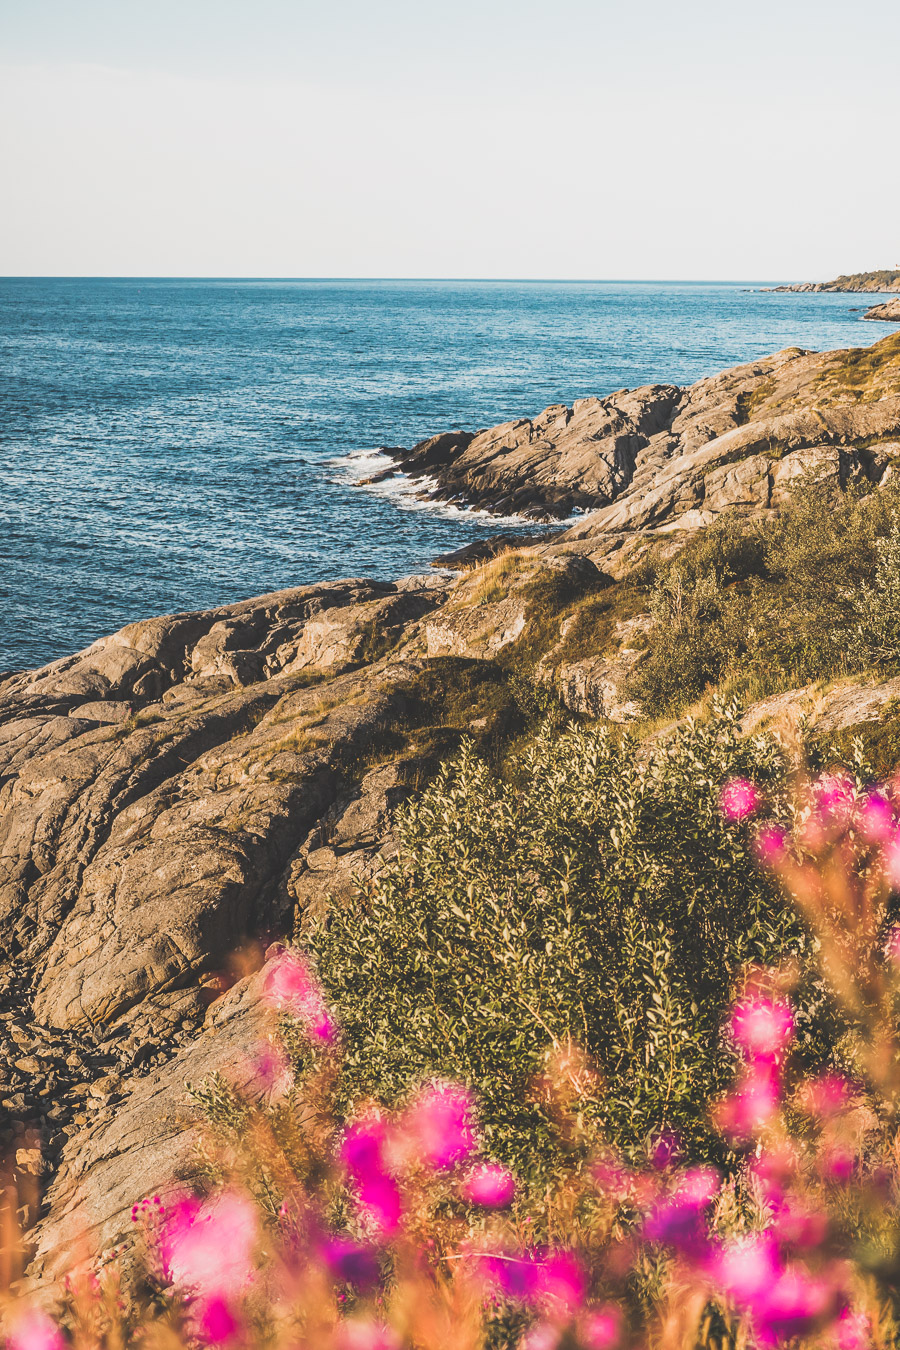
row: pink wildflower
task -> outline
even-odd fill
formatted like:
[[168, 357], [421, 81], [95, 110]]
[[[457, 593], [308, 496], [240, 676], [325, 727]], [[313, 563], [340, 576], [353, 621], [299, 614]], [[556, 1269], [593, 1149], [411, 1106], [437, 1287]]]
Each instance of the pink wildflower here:
[[738, 1082], [736, 1089], [719, 1104], [716, 1113], [716, 1122], [723, 1133], [735, 1140], [748, 1138], [769, 1122], [777, 1112], [780, 1099], [780, 1086], [777, 1076], [766, 1061], [760, 1061], [748, 1067]]
[[464, 1196], [472, 1203], [492, 1208], [502, 1208], [511, 1202], [515, 1193], [516, 1185], [514, 1176], [509, 1170], [498, 1164], [490, 1163], [482, 1163], [476, 1165], [463, 1180], [461, 1189]]
[[403, 1212], [398, 1184], [388, 1169], [386, 1154], [388, 1139], [387, 1125], [383, 1117], [374, 1111], [348, 1128], [339, 1152], [356, 1187], [360, 1207], [382, 1234], [397, 1232]]
[[561, 1251], [548, 1254], [538, 1268], [538, 1291], [541, 1298], [570, 1311], [580, 1306], [584, 1299], [587, 1288], [587, 1280], [581, 1264], [575, 1255], [569, 1252]]
[[611, 1304], [606, 1304], [591, 1312], [585, 1317], [580, 1330], [580, 1340], [586, 1350], [614, 1350], [621, 1343], [623, 1328], [623, 1316], [620, 1308]]
[[549, 1323], [539, 1322], [530, 1328], [521, 1344], [521, 1350], [556, 1350], [562, 1340], [562, 1334], [559, 1328]]
[[725, 782], [720, 791], [719, 804], [723, 815], [730, 820], [740, 820], [753, 813], [759, 804], [760, 796], [754, 784], [745, 778], [733, 777]]
[[783, 1271], [772, 1285], [760, 1293], [750, 1305], [749, 1310], [761, 1340], [770, 1344], [805, 1336], [825, 1326], [837, 1316], [845, 1300], [841, 1290], [828, 1280], [812, 1276], [798, 1268], [790, 1268]]
[[858, 807], [858, 817], [860, 832], [867, 842], [878, 843], [886, 841], [894, 832], [894, 815], [892, 805], [885, 796], [878, 792], [874, 792], [863, 798]]
[[793, 1032], [793, 1016], [789, 1003], [758, 996], [752, 996], [739, 1001], [733, 1008], [730, 1027], [733, 1038], [751, 1059], [769, 1058], [778, 1054], [791, 1039]]
[[205, 1203], [193, 1198], [182, 1201], [166, 1216], [159, 1243], [161, 1257], [169, 1277], [173, 1283], [187, 1289], [201, 1289], [206, 1297], [233, 1295], [242, 1291], [251, 1281], [253, 1274], [252, 1257], [257, 1238], [257, 1216], [251, 1201], [234, 1192], [226, 1192]]
[[780, 1272], [780, 1265], [775, 1244], [770, 1235], [760, 1235], [751, 1239], [738, 1240], [725, 1244], [715, 1255], [709, 1265], [709, 1272], [714, 1281], [740, 1306], [750, 1306], [776, 1280]]
[[335, 1350], [400, 1350], [400, 1341], [394, 1331], [383, 1324], [368, 1320], [358, 1319], [348, 1319], [339, 1324], [334, 1340]]
[[682, 1254], [695, 1259], [705, 1254], [708, 1244], [706, 1212], [719, 1187], [719, 1175], [712, 1168], [695, 1168], [684, 1174], [676, 1190], [656, 1205], [645, 1222], [644, 1233], [650, 1241], [669, 1245]]
[[303, 1022], [310, 1037], [323, 1043], [330, 1043], [336, 1038], [336, 1028], [319, 986], [305, 957], [295, 949], [287, 949], [278, 954], [268, 965], [264, 986], [264, 1000], [278, 1011], [285, 1012]]
[[54, 1322], [40, 1309], [33, 1307], [16, 1317], [7, 1333], [6, 1344], [9, 1350], [65, 1350], [66, 1342], [61, 1332]]
[[363, 1288], [370, 1288], [377, 1283], [379, 1275], [379, 1266], [375, 1253], [372, 1248], [364, 1246], [348, 1238], [334, 1237], [324, 1243], [320, 1251], [325, 1263], [339, 1281]]
[[838, 1320], [835, 1330], [835, 1340], [838, 1350], [866, 1350], [872, 1343], [872, 1331], [870, 1319], [866, 1315], [847, 1307], [842, 1313]]
[[222, 1345], [234, 1340], [240, 1335], [242, 1328], [240, 1322], [226, 1300], [222, 1296], [218, 1295], [202, 1303], [197, 1322], [200, 1339], [210, 1345]]
[[811, 1115], [825, 1119], [837, 1114], [847, 1103], [850, 1092], [850, 1086], [845, 1078], [832, 1074], [804, 1081], [798, 1094], [798, 1100], [803, 1109]]
[[681, 1140], [677, 1133], [665, 1127], [655, 1135], [651, 1142], [649, 1160], [653, 1167], [660, 1169], [665, 1169], [677, 1161], [681, 1154]]
[[755, 850], [757, 858], [764, 866], [775, 867], [784, 860], [787, 850], [788, 835], [784, 829], [776, 825], [770, 824], [760, 828], [755, 841]]
[[418, 1158], [434, 1168], [441, 1169], [463, 1160], [475, 1149], [475, 1134], [473, 1120], [473, 1105], [471, 1095], [465, 1088], [454, 1084], [435, 1083], [422, 1090], [411, 1104], [404, 1119], [403, 1128]]

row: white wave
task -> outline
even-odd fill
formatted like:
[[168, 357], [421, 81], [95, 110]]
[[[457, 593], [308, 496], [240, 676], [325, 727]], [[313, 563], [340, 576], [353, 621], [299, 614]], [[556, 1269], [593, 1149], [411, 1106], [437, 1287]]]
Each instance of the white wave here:
[[[391, 456], [376, 450], [360, 450], [325, 462], [336, 471], [329, 481], [359, 488], [373, 495], [389, 499], [400, 509], [429, 512], [450, 520], [458, 520], [461, 516], [495, 532], [502, 526], [529, 526], [537, 530], [543, 523], [521, 514], [496, 515], [482, 508], [465, 504], [428, 500], [427, 494], [440, 488], [438, 480], [428, 475], [412, 478], [407, 474], [394, 471], [391, 475], [378, 482], [366, 482], [371, 478], [393, 467], [395, 462]], [[560, 526], [571, 522], [561, 521]], [[572, 517], [572, 523], [580, 517]]]

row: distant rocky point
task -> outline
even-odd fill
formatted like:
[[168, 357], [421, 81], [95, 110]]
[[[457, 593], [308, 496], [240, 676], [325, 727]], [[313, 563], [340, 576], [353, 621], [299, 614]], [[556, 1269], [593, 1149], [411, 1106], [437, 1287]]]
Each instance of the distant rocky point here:
[[863, 315], [864, 320], [879, 320], [895, 322], [900, 322], [900, 299], [896, 299], [874, 306]]
[[877, 293], [882, 292], [900, 292], [900, 270], [880, 270], [840, 276], [831, 282], [805, 283], [798, 283], [762, 289], [768, 292], [787, 292], [798, 293], [821, 292]]

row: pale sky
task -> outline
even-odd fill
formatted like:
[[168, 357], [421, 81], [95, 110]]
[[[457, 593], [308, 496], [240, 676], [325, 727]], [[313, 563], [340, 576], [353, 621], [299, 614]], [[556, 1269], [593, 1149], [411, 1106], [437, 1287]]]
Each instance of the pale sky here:
[[900, 265], [900, 4], [895, 0], [697, 0], [612, 3], [608, 0], [458, 0], [440, 5], [418, 0], [0, 0], [0, 275], [167, 275], [171, 276], [824, 279], [843, 271]]

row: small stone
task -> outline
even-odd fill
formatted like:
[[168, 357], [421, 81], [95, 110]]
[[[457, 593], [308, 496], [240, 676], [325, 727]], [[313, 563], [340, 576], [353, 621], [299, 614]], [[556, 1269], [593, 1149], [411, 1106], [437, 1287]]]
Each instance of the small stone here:
[[98, 1098], [105, 1098], [110, 1096], [119, 1089], [120, 1079], [116, 1076], [112, 1075], [108, 1075], [98, 1079], [90, 1085], [89, 1091], [91, 1096]]
[[21, 1148], [16, 1150], [16, 1166], [21, 1170], [31, 1175], [38, 1176], [45, 1170], [45, 1161], [40, 1148]]
[[27, 1056], [14, 1062], [14, 1067], [24, 1074], [34, 1074], [42, 1072], [43, 1066], [40, 1060], [33, 1056]]

